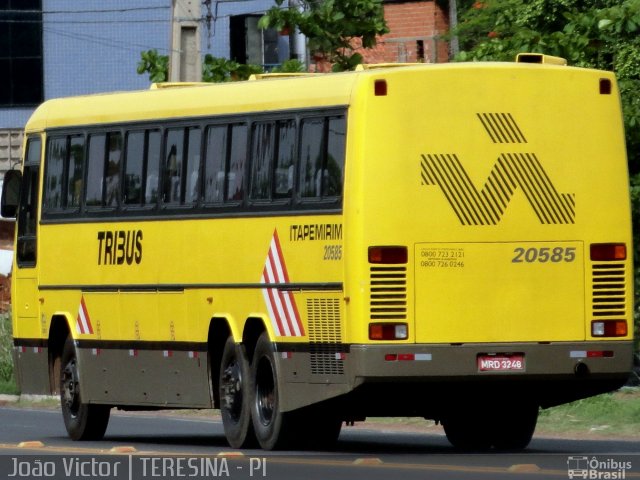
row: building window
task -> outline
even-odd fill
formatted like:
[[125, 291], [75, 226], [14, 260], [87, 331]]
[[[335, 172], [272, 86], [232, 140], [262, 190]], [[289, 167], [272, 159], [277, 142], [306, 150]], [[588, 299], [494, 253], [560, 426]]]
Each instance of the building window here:
[[43, 101], [43, 66], [42, 43], [42, 0], [1, 0], [0, 5], [0, 73], [0, 106], [7, 107], [37, 105]]
[[263, 30], [257, 27], [261, 15], [239, 15], [230, 17], [230, 58], [238, 63], [258, 65], [269, 68], [279, 64], [278, 51], [278, 32], [274, 29], [267, 29]]

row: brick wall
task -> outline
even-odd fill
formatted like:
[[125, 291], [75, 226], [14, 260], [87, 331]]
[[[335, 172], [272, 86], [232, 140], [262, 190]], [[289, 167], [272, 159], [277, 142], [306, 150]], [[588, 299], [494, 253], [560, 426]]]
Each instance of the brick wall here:
[[[442, 10], [434, 0], [401, 1], [393, 0], [387, 0], [384, 4], [384, 13], [390, 33], [379, 38], [375, 49], [361, 50], [359, 42], [354, 43], [354, 48], [364, 55], [365, 63], [391, 63], [414, 62], [437, 63], [447, 62], [449, 58], [449, 43], [440, 37], [448, 31], [448, 12]], [[315, 71], [330, 71], [329, 65], [315, 65]]]
[[448, 31], [448, 15], [433, 1], [389, 1], [384, 4], [385, 17], [390, 33], [380, 38], [377, 47], [373, 51], [365, 53], [366, 63], [402, 62], [416, 62], [439, 63], [448, 61], [448, 43], [439, 37]]

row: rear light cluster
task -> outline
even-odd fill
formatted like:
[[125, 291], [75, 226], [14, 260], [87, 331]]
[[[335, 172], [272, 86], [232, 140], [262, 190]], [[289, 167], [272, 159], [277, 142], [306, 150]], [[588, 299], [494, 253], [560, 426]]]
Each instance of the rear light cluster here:
[[406, 246], [371, 246], [368, 250], [368, 259], [370, 264], [406, 264], [408, 261], [408, 251]]
[[369, 326], [369, 340], [406, 340], [408, 337], [408, 327], [406, 323], [371, 323]]
[[594, 337], [623, 337], [627, 336], [628, 332], [627, 322], [624, 320], [604, 320], [600, 321], [591, 321], [591, 335]]
[[[406, 246], [372, 246], [368, 248], [368, 260], [370, 264], [383, 265], [393, 265], [406, 264], [408, 261], [408, 250]], [[402, 340], [408, 339], [408, 325], [405, 323], [382, 323], [378, 322], [369, 324], [369, 339], [379, 341]]]
[[590, 245], [590, 259], [593, 261], [617, 261], [626, 260], [627, 256], [626, 245], [622, 243], [599, 243]]
[[[617, 315], [624, 315], [624, 268], [622, 264], [610, 264], [605, 263], [594, 265], [594, 316]], [[627, 248], [625, 243], [596, 243], [590, 245], [590, 260], [594, 262], [620, 262], [627, 260]], [[628, 333], [628, 325], [626, 319], [616, 319], [602, 320], [598, 319], [591, 322], [591, 337], [626, 337]], [[596, 352], [604, 355], [592, 355], [607, 357], [606, 352]]]

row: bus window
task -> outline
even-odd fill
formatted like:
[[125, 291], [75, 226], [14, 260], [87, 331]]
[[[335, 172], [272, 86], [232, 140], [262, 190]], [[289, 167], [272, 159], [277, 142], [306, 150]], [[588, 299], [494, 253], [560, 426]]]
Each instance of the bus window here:
[[274, 150], [274, 145], [275, 141], [274, 136], [275, 125], [272, 121], [267, 123], [258, 123], [253, 126], [251, 157], [251, 182], [250, 199], [270, 199], [271, 184], [270, 173]]
[[104, 163], [106, 144], [106, 134], [94, 134], [89, 136], [89, 153], [87, 173], [87, 187], [85, 197], [85, 205], [90, 207], [102, 205], [103, 191]]
[[117, 207], [119, 202], [120, 184], [120, 167], [122, 155], [122, 145], [123, 147], [122, 134], [119, 132], [110, 132], [108, 136], [109, 138], [109, 145], [106, 170], [106, 206], [110, 206]]
[[342, 192], [345, 151], [346, 123], [344, 117], [333, 117], [328, 119], [328, 137], [327, 144], [326, 175], [324, 175], [323, 196], [340, 196]]
[[64, 164], [67, 153], [67, 136], [63, 137], [53, 137], [49, 140], [48, 145], [46, 165], [45, 195], [44, 206], [44, 210], [60, 210], [63, 206], [63, 182]]
[[205, 193], [204, 200], [206, 204], [218, 203], [222, 203], [224, 199], [225, 171], [228, 131], [228, 125], [222, 126], [212, 126], [207, 129], [206, 154], [205, 161]]
[[28, 139], [23, 172], [22, 185], [20, 191], [20, 205], [17, 218], [16, 259], [19, 267], [31, 267], [35, 266], [37, 258], [37, 246], [36, 237], [37, 229], [38, 203], [39, 167], [42, 143], [39, 137], [35, 136]]
[[277, 156], [274, 171], [273, 188], [274, 198], [291, 198], [294, 181], [294, 168], [296, 152], [296, 125], [294, 120], [287, 120], [277, 122]]
[[322, 195], [322, 175], [324, 160], [323, 144], [324, 132], [324, 118], [309, 118], [302, 121], [301, 133], [300, 168], [300, 190], [302, 198], [320, 198]]
[[345, 149], [346, 122], [344, 116], [339, 117], [317, 118], [303, 119], [302, 124], [300, 170], [300, 194], [303, 199], [319, 199], [340, 196], [342, 191]]
[[146, 174], [145, 197], [145, 204], [155, 204], [158, 200], [158, 189], [161, 148], [161, 133], [157, 130], [152, 130], [148, 132], [148, 136]]
[[128, 205], [140, 205], [142, 198], [142, 177], [143, 171], [144, 149], [145, 134], [142, 130], [137, 132], [129, 132], [127, 136], [125, 164], [124, 193], [124, 203]]
[[184, 151], [184, 129], [169, 129], [166, 136], [165, 163], [163, 167], [163, 203], [168, 204], [179, 204], [181, 199], [181, 182], [183, 173], [182, 170]]
[[68, 162], [67, 177], [68, 179], [66, 197], [67, 195], [66, 207], [75, 210], [79, 209], [83, 183], [83, 169], [85, 157], [85, 139], [84, 135], [77, 135], [70, 138], [69, 158]]
[[246, 159], [247, 135], [247, 125], [233, 125], [231, 128], [231, 140], [227, 181], [227, 200], [234, 201], [242, 200], [244, 193], [244, 167]]
[[199, 194], [199, 188], [198, 184], [200, 168], [201, 148], [201, 133], [200, 128], [194, 127], [187, 130], [188, 134], [187, 151], [187, 175], [186, 180], [185, 203], [188, 204], [195, 204], [198, 202]]

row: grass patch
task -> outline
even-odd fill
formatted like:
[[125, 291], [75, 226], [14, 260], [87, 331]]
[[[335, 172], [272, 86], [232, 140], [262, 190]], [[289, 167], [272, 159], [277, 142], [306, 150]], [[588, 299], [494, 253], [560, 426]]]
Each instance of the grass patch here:
[[0, 380], [0, 394], [15, 395], [19, 394], [19, 391], [16, 384], [13, 380], [8, 381]]
[[17, 393], [17, 388], [14, 376], [13, 357], [12, 358], [13, 347], [11, 321], [11, 314], [7, 312], [0, 314], [0, 393], [9, 394], [13, 394]]
[[624, 388], [616, 392], [600, 395], [541, 411], [538, 423], [537, 431], [541, 433], [565, 433], [616, 436], [640, 437], [640, 388]]

